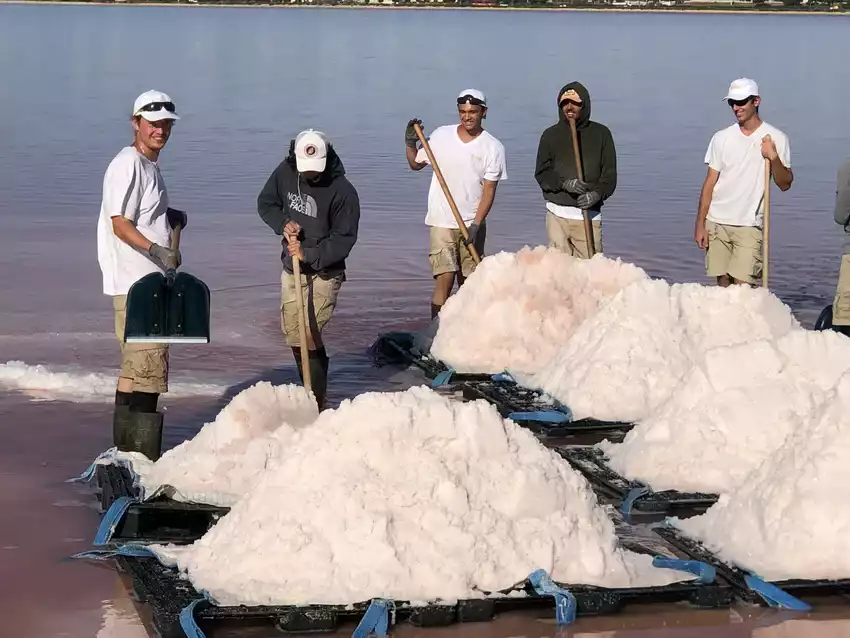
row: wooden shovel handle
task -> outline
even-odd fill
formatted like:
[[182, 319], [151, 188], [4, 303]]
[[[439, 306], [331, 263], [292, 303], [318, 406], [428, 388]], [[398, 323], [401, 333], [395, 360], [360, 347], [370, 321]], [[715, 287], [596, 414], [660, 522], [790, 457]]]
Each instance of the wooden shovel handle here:
[[[414, 129], [424, 149], [451, 209], [465, 242], [469, 242], [469, 233], [452, 196], [429, 145], [418, 122], [414, 122]], [[481, 260], [476, 248], [472, 243], [467, 243], [466, 246], [476, 264], [480, 263]]]
[[768, 289], [769, 263], [769, 233], [770, 211], [770, 200], [771, 168], [770, 161], [765, 157], [764, 164], [764, 183], [763, 218], [763, 263], [762, 286]]
[[[579, 148], [575, 119], [567, 118], [569, 123], [571, 134], [573, 153], [576, 165], [577, 179], [584, 181], [583, 171]], [[582, 210], [583, 221], [588, 251], [588, 256], [591, 257], [596, 253], [590, 217], [588, 210]]]
[[298, 323], [302, 368], [302, 373], [304, 381], [304, 386], [308, 391], [312, 391], [309, 361], [309, 353], [307, 339], [307, 331], [305, 307], [301, 282], [301, 274], [300, 261], [298, 257], [294, 255], [292, 257], [293, 274], [295, 285], [295, 291], [298, 319]]
[[179, 250], [180, 239], [181, 237], [182, 225], [178, 225], [172, 229], [171, 244], [171, 248], [175, 250]]

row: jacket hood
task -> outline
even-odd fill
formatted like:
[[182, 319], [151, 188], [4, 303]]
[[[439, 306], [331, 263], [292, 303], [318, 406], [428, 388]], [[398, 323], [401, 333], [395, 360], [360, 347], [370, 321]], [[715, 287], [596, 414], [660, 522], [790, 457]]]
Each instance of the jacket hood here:
[[[591, 99], [588, 90], [579, 82], [572, 82], [563, 86], [558, 93], [555, 101], [560, 101], [560, 97], [565, 92], [570, 89], [574, 90], [578, 94], [582, 101], [582, 108], [579, 118], [576, 123], [576, 128], [582, 128], [588, 125], [591, 115]], [[558, 115], [559, 121], [567, 124], [566, 119], [559, 104], [558, 105]]]
[[[345, 170], [342, 162], [332, 145], [328, 143], [328, 151], [325, 169], [312, 183], [320, 185], [327, 184], [340, 177], [345, 175]], [[294, 172], [298, 173], [295, 155], [295, 140], [291, 139], [288, 154], [284, 161], [292, 168]]]

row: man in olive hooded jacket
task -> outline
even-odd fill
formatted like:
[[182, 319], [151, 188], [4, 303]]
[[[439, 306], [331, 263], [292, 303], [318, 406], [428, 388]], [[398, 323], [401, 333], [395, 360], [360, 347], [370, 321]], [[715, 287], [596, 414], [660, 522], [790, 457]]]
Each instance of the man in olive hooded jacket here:
[[[601, 211], [604, 203], [615, 191], [617, 179], [616, 154], [613, 138], [608, 127], [591, 120], [591, 100], [588, 90], [579, 82], [570, 82], [558, 92], [558, 122], [543, 131], [539, 142], [535, 172], [535, 177], [542, 190], [547, 209], [546, 224], [549, 245], [581, 258], [589, 258], [591, 254], [586, 240], [582, 210], [587, 210], [592, 221], [594, 252], [602, 252]], [[584, 179], [579, 181], [573, 150], [569, 119], [576, 121], [579, 150]]]

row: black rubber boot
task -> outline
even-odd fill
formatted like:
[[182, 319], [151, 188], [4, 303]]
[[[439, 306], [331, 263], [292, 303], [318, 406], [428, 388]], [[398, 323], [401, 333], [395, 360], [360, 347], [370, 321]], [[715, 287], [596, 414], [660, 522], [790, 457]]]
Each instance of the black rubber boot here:
[[119, 446], [119, 450], [136, 452], [140, 452], [153, 461], [158, 460], [161, 454], [163, 423], [163, 414], [158, 412], [151, 413], [127, 411], [127, 425], [122, 434], [122, 442], [124, 447]]
[[316, 398], [319, 411], [324, 410], [326, 406], [327, 380], [329, 359], [324, 348], [318, 350], [309, 352], [309, 361], [312, 390]]
[[128, 434], [132, 427], [132, 421], [130, 416], [129, 405], [116, 405], [114, 409], [113, 420], [113, 445], [117, 447], [119, 451], [127, 451], [128, 441]]

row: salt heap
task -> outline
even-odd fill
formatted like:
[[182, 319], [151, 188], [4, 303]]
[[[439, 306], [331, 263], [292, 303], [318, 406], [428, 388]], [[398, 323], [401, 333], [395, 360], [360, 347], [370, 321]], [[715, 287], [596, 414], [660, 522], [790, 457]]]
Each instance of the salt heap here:
[[444, 305], [439, 316], [439, 325], [431, 347], [431, 354], [460, 372], [498, 373], [507, 369], [512, 372], [533, 373], [546, 363], [560, 346], [566, 343], [579, 325], [596, 313], [619, 291], [629, 284], [648, 279], [646, 273], [636, 266], [599, 255], [587, 260], [575, 258], [555, 249], [540, 246], [533, 248], [526, 247], [515, 253], [503, 252], [484, 258], [464, 285]]
[[259, 382], [236, 395], [211, 423], [205, 424], [195, 437], [169, 450], [154, 464], [133, 464], [147, 495], [151, 495], [162, 487], [172, 499], [228, 506], [232, 505], [254, 483], [269, 461], [296, 431], [314, 422], [319, 413], [314, 398], [302, 387], [290, 384], [275, 386], [267, 382]]
[[759, 467], [733, 491], [721, 497], [704, 515], [674, 523], [688, 534], [702, 540], [723, 558], [755, 572], [767, 580], [802, 579], [837, 579], [850, 577], [850, 511], [846, 506], [850, 498], [850, 373], [843, 376], [812, 423], [793, 432], [776, 452], [766, 457]]
[[526, 430], [503, 418], [486, 402], [454, 403], [423, 386], [398, 393], [366, 393], [322, 413], [313, 425], [296, 433], [254, 487], [203, 537], [190, 546], [153, 547], [163, 560], [175, 560], [197, 589], [208, 591], [220, 604], [344, 604], [380, 597], [416, 601], [478, 597], [484, 592], [508, 588], [538, 568], [545, 568], [557, 581], [610, 586], [658, 585], [689, 578], [687, 574], [651, 567], [651, 557], [618, 549], [614, 529], [584, 479]]
[[696, 361], [710, 348], [743, 344], [762, 338], [774, 339], [799, 326], [786, 305], [768, 291], [741, 286], [727, 288], [709, 287], [696, 284], [669, 284], [662, 280], [646, 280], [627, 286], [600, 312], [591, 316], [581, 324], [562, 348], [535, 375], [519, 376], [519, 381], [530, 387], [540, 388], [569, 406], [576, 418], [592, 417], [611, 420], [636, 421], [648, 417], [680, 387]]

